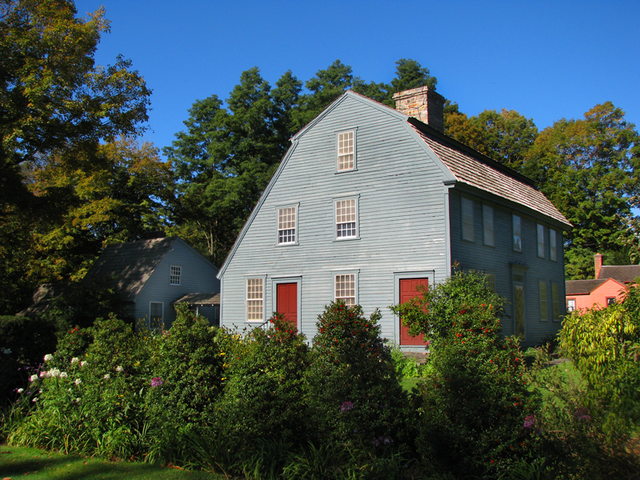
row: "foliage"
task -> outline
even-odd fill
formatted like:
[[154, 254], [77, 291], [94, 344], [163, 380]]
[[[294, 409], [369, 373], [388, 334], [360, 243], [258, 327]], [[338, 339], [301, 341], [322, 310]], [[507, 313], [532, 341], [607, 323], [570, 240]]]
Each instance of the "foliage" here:
[[400, 348], [395, 345], [391, 350], [391, 355], [396, 373], [399, 379], [406, 378], [420, 378], [427, 372], [429, 368], [428, 364], [421, 364], [404, 354]]
[[421, 417], [417, 442], [419, 452], [440, 471], [450, 471], [456, 474], [471, 472], [486, 478], [494, 478], [499, 473], [510, 469], [514, 462], [526, 452], [537, 450], [534, 430], [525, 428], [525, 419], [536, 412], [537, 398], [529, 392], [524, 376], [525, 368], [523, 355], [515, 337], [504, 338], [500, 334], [500, 317], [504, 300], [490, 291], [483, 275], [472, 272], [457, 271], [444, 282], [425, 290], [422, 296], [392, 309], [405, 320], [411, 334], [422, 334], [432, 342], [430, 362], [433, 371], [419, 387], [415, 400]]
[[572, 262], [566, 267], [572, 278], [588, 278], [580, 259], [585, 255], [572, 255], [570, 251], [581, 248], [594, 253], [620, 250], [625, 247], [633, 249], [632, 256], [637, 258], [637, 232], [630, 223], [640, 185], [636, 171], [640, 156], [640, 137], [634, 125], [626, 120], [622, 109], [616, 107], [609, 101], [586, 112], [583, 119], [573, 120], [562, 119], [541, 132], [528, 154], [524, 172], [538, 182], [541, 190], [575, 227], [566, 236], [568, 248], [567, 260]]
[[485, 110], [476, 116], [468, 118], [466, 114], [459, 111], [457, 104], [450, 104], [445, 110], [445, 133], [455, 139], [515, 170], [522, 172], [528, 151], [533, 145], [538, 135], [538, 131], [532, 119], [528, 119], [514, 110]]
[[4, 114], [0, 132], [0, 168], [2, 172], [0, 187], [0, 218], [4, 213], [4, 206], [20, 203], [24, 207], [32, 202], [23, 182], [21, 168], [54, 151], [73, 149], [84, 143], [91, 143], [120, 134], [134, 134], [140, 131], [139, 123], [147, 120], [148, 97], [150, 93], [140, 75], [131, 69], [131, 63], [119, 57], [114, 65], [105, 68], [94, 65], [94, 54], [101, 35], [110, 29], [102, 8], [85, 19], [75, 18], [76, 10], [73, 2], [65, 0], [3, 0], [0, 6], [0, 62], [2, 74], [1, 96]]
[[9, 400], [14, 400], [16, 396], [16, 390], [27, 385], [28, 379], [38, 368], [45, 354], [54, 350], [56, 343], [55, 329], [53, 324], [47, 320], [8, 316], [0, 316], [0, 407], [4, 406]]
[[254, 448], [258, 439], [277, 440], [287, 445], [302, 443], [311, 432], [308, 428], [308, 412], [304, 398], [304, 381], [309, 362], [308, 348], [305, 342], [304, 336], [298, 334], [296, 328], [281, 315], [277, 314], [270, 319], [268, 328], [254, 328], [245, 340], [244, 348], [237, 350], [228, 370], [229, 379], [226, 384], [224, 396], [218, 404], [220, 427], [231, 443], [250, 450]]
[[318, 318], [316, 335], [313, 340], [312, 359], [307, 378], [309, 405], [320, 435], [329, 441], [346, 442], [368, 449], [392, 449], [406, 439], [407, 432], [406, 417], [407, 398], [398, 381], [391, 357], [391, 351], [380, 335], [380, 327], [377, 323], [381, 315], [377, 310], [369, 319], [365, 318], [360, 306], [348, 306], [341, 302], [329, 304]]
[[640, 425], [640, 364], [638, 360], [640, 356], [640, 290], [634, 286], [629, 289], [623, 302], [601, 309], [593, 309], [583, 312], [577, 311], [565, 318], [563, 328], [560, 334], [561, 347], [565, 355], [572, 359], [588, 386], [582, 406], [588, 409], [591, 416], [601, 418], [606, 432], [611, 436], [619, 436]]
[[215, 327], [211, 327], [204, 318], [196, 316], [184, 305], [179, 307], [177, 317], [170, 330], [163, 332], [152, 358], [153, 378], [147, 379], [148, 401], [147, 415], [156, 444], [154, 449], [160, 457], [172, 459], [181, 455], [186, 456], [184, 438], [192, 435], [196, 436], [213, 429], [215, 424], [215, 414], [214, 405], [222, 390], [224, 382], [225, 353], [221, 348], [223, 332]]

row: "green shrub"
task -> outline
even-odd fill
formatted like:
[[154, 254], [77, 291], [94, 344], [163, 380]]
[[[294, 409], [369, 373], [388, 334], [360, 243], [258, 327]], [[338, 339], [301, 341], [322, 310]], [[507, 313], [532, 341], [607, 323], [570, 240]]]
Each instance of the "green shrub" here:
[[157, 341], [157, 348], [154, 352], [152, 361], [153, 371], [146, 380], [145, 388], [148, 392], [148, 421], [153, 427], [152, 433], [156, 440], [153, 455], [172, 460], [190, 455], [185, 449], [186, 438], [191, 436], [196, 441], [200, 435], [214, 435], [215, 415], [214, 405], [223, 388], [226, 352], [220, 348], [223, 343], [224, 332], [216, 327], [211, 327], [206, 319], [196, 316], [185, 308], [179, 308], [177, 318], [170, 330], [164, 331]]
[[624, 434], [632, 428], [640, 426], [640, 333], [640, 287], [631, 287], [622, 303], [612, 305], [603, 309], [596, 308], [583, 312], [577, 311], [565, 318], [560, 335], [560, 346], [564, 355], [572, 359], [575, 366], [587, 383], [583, 407], [588, 409], [591, 417], [599, 417], [606, 432], [613, 438]]
[[35, 319], [13, 316], [0, 316], [0, 407], [5, 406], [8, 402], [16, 399], [18, 388], [24, 388], [28, 386], [28, 377], [36, 372], [42, 362], [44, 355], [55, 350], [56, 344], [55, 327], [51, 322], [41, 319]]
[[343, 302], [331, 303], [318, 318], [317, 333], [313, 340], [312, 361], [307, 378], [309, 403], [313, 417], [323, 441], [352, 443], [359, 447], [383, 450], [398, 446], [406, 440], [407, 396], [399, 384], [391, 356], [391, 351], [380, 336], [380, 327], [377, 323], [381, 315], [377, 310], [369, 319], [364, 317], [360, 306], [346, 306]]
[[242, 349], [237, 351], [229, 370], [229, 379], [225, 387], [224, 396], [217, 406], [220, 416], [221, 429], [233, 445], [250, 450], [257, 446], [258, 439], [277, 440], [287, 445], [304, 442], [310, 432], [308, 428], [308, 412], [305, 400], [304, 387], [305, 374], [309, 364], [308, 347], [303, 336], [298, 334], [295, 328], [280, 315], [276, 314], [270, 320], [267, 328], [254, 328], [246, 338]]
[[445, 281], [426, 290], [421, 297], [393, 308], [409, 324], [411, 334], [423, 334], [432, 343], [430, 361], [433, 370], [421, 386], [415, 400], [421, 417], [418, 447], [425, 460], [439, 467], [441, 471], [495, 478], [499, 472], [505, 471], [525, 453], [537, 449], [535, 416], [538, 406], [537, 397], [529, 392], [524, 374], [525, 364], [517, 339], [500, 337], [503, 299], [491, 292], [482, 275], [457, 271]]

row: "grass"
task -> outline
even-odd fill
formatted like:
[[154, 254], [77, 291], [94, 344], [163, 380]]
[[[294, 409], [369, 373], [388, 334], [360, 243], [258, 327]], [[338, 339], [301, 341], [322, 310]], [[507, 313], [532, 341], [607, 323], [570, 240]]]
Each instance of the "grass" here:
[[135, 480], [220, 480], [226, 477], [201, 471], [191, 471], [174, 468], [164, 468], [160, 466], [137, 462], [111, 462], [104, 460], [49, 452], [34, 448], [6, 446], [2, 445], [0, 449], [0, 479], [11, 479], [24, 478], [28, 480], [107, 480], [124, 477]]

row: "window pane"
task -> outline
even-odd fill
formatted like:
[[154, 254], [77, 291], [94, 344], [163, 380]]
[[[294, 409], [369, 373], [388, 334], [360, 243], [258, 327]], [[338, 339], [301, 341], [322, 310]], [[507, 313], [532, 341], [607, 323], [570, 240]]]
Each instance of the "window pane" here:
[[346, 275], [335, 275], [335, 300], [343, 300], [345, 304], [350, 306], [355, 305], [355, 274], [350, 274]]
[[556, 231], [552, 229], [549, 230], [550, 254], [550, 260], [555, 261], [557, 261], [557, 238]]
[[278, 243], [296, 243], [296, 210], [295, 206], [290, 208], [278, 209]]
[[544, 226], [539, 224], [537, 224], [537, 253], [538, 257], [543, 258], [545, 257], [545, 243]]
[[355, 237], [357, 236], [356, 229], [356, 199], [348, 199], [350, 200], [336, 201], [336, 238], [342, 238]]
[[263, 318], [263, 279], [259, 278], [257, 279], [247, 279], [247, 321], [261, 321]]
[[548, 310], [546, 282], [540, 280], [539, 284], [539, 288], [540, 310], [540, 321], [548, 321]]
[[559, 288], [558, 284], [552, 282], [552, 291], [553, 313], [553, 320], [560, 320], [560, 307]]
[[181, 266], [171, 266], [170, 269], [170, 285], [180, 285], [181, 270]]
[[487, 205], [483, 205], [483, 218], [484, 240], [484, 244], [487, 245], [494, 246], [494, 231], [493, 208]]
[[462, 237], [464, 240], [473, 241], [474, 239], [474, 232], [473, 228], [474, 224], [473, 217], [473, 201], [469, 199], [462, 197]]
[[338, 171], [349, 170], [354, 169], [354, 131], [338, 133]]
[[515, 251], [522, 252], [521, 226], [521, 218], [517, 215], [513, 215], [512, 219], [513, 227], [512, 225], [513, 231], [513, 250]]

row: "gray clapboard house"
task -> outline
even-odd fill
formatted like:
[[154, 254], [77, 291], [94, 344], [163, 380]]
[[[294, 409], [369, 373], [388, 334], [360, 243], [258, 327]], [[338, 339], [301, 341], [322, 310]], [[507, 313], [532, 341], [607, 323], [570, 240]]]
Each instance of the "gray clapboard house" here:
[[291, 139], [292, 144], [240, 234], [218, 275], [221, 281], [221, 324], [243, 327], [260, 325], [273, 311], [280, 311], [311, 339], [316, 332], [317, 317], [329, 302], [339, 299], [362, 306], [367, 315], [380, 307], [382, 335], [409, 350], [424, 345], [420, 339], [409, 336], [399, 320], [387, 307], [415, 297], [417, 285], [430, 285], [448, 278], [455, 262], [463, 269], [484, 270], [496, 292], [508, 299], [508, 317], [503, 319], [503, 333], [520, 335], [525, 345], [531, 345], [556, 332], [565, 311], [563, 234], [571, 225], [530, 180], [442, 134], [444, 97], [424, 87], [396, 94], [397, 111], [348, 90]]
[[200, 299], [198, 305], [200, 314], [209, 318], [210, 322], [216, 323], [218, 315], [220, 283], [216, 276], [218, 269], [200, 254], [178, 237], [166, 237], [119, 244], [108, 245], [102, 252], [85, 277], [84, 282], [98, 281], [110, 283], [118, 293], [125, 307], [126, 315], [151, 328], [157, 328], [162, 325], [168, 329], [176, 318], [176, 313], [173, 304], [184, 301], [191, 304], [189, 299], [198, 293]]

